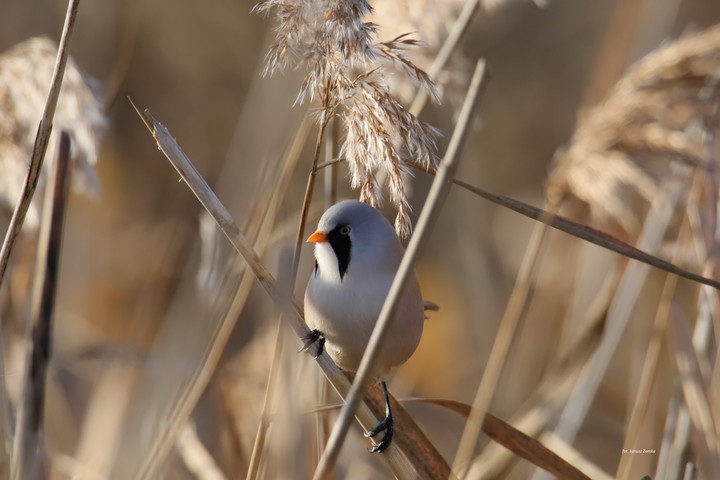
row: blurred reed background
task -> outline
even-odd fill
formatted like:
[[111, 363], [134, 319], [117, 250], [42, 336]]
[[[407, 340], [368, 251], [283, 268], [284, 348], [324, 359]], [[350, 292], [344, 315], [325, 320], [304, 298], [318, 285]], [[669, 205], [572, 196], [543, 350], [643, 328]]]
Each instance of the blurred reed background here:
[[[278, 313], [236, 257], [159, 151], [126, 97], [165, 123], [282, 283], [289, 284], [294, 239], [313, 152], [316, 125], [304, 120], [317, 105], [293, 106], [302, 81], [302, 71], [261, 77], [275, 19], [249, 13], [255, 2], [219, 0], [199, 1], [82, 2], [71, 51], [78, 69], [99, 81], [98, 107], [107, 111], [107, 126], [83, 113], [68, 119], [68, 129], [97, 128], [99, 151], [75, 166], [97, 176], [97, 195], [76, 188], [66, 218], [45, 419], [52, 479], [241, 478], [247, 474], [265, 402], [270, 421], [259, 465], [260, 478], [310, 478], [333, 413], [310, 413], [319, 405], [339, 403], [294, 337], [284, 332], [277, 341]], [[720, 376], [717, 359], [717, 292], [653, 269], [644, 274], [624, 258], [558, 232], [546, 233], [536, 256], [529, 255], [539, 224], [454, 187], [417, 266], [425, 297], [441, 306], [430, 315], [419, 350], [391, 381], [397, 397], [444, 398], [472, 404], [517, 278], [528, 280], [531, 288], [489, 411], [541, 440], [593, 478], [717, 478], [720, 455]], [[718, 113], [720, 102], [720, 35], [717, 27], [673, 47], [672, 40], [702, 31], [720, 22], [720, 3], [709, 0], [550, 0], [543, 8], [528, 1], [485, 1], [438, 80], [443, 103], [428, 105], [420, 117], [444, 132], [438, 150], [445, 151], [476, 58], [485, 57], [493, 75], [464, 151], [458, 179], [561, 213], [704, 275], [719, 279], [716, 264]], [[0, 296], [6, 385], [13, 410], [19, 397], [36, 232], [28, 225], [15, 252]], [[373, 4], [381, 41], [409, 32], [427, 45], [408, 51], [420, 67], [428, 69], [465, 1], [400, 0]], [[37, 34], [59, 40], [66, 2], [7, 0], [0, 4], [0, 52]], [[467, 418], [434, 405], [412, 403], [406, 407], [447, 461], [453, 462]], [[532, 465], [481, 436], [472, 464], [459, 466], [472, 478], [542, 478]], [[366, 440], [353, 428], [335, 473], [336, 478], [385, 478], [391, 475], [381, 458], [368, 454]], [[19, 175], [7, 167], [21, 142], [18, 135], [0, 135], [0, 186], [3, 190], [2, 232], [6, 227]], [[414, 222], [433, 178], [418, 171], [410, 184]], [[322, 172], [307, 225], [312, 228], [329, 199]], [[300, 299], [312, 266], [310, 249], [304, 248], [295, 292]], [[392, 81], [396, 97], [408, 103], [416, 90], [398, 74]], [[355, 196], [343, 165], [337, 172], [337, 198]], [[0, 89], [1, 129], [13, 113]], [[629, 72], [630, 65], [665, 44], [666, 48]], [[273, 356], [276, 368], [274, 387], [265, 399]], [[519, 270], [533, 261], [537, 267], [530, 278]], [[656, 453], [623, 454], [623, 449], [647, 449]], [[32, 123], [21, 136], [34, 135]]]

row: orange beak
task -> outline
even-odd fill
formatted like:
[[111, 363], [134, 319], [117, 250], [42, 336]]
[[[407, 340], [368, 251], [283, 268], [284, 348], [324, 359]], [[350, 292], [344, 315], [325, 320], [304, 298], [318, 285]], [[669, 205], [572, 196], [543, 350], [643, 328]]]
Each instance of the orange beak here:
[[324, 232], [318, 230], [318, 231], [314, 232], [307, 240], [307, 242], [314, 243], [319, 243], [328, 242], [329, 240], [327, 236]]

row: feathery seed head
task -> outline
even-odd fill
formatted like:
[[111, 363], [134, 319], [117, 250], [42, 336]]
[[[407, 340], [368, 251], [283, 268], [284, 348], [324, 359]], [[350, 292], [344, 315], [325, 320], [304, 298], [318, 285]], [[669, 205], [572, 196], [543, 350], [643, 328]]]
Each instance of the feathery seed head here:
[[384, 170], [391, 200], [397, 209], [396, 227], [399, 235], [406, 237], [411, 231], [410, 212], [406, 184], [410, 177], [410, 164], [415, 163], [429, 170], [436, 166], [438, 130], [419, 120], [389, 94], [385, 73], [385, 64], [390, 62], [437, 98], [435, 85], [426, 73], [408, 59], [404, 50], [419, 43], [406, 35], [401, 35], [388, 42], [376, 43], [378, 25], [364, 20], [373, 10], [365, 0], [267, 0], [254, 7], [261, 14], [275, 9], [278, 20], [275, 41], [267, 55], [264, 73], [269, 74], [292, 64], [305, 66], [307, 71], [296, 102], [319, 100], [321, 107], [320, 121], [325, 122], [335, 115], [342, 119], [346, 134], [340, 153], [347, 161], [352, 188], [360, 189], [360, 199], [377, 207], [382, 203], [382, 189], [377, 180], [379, 171]]
[[605, 101], [593, 109], [581, 119], [568, 149], [556, 153], [554, 170], [548, 182], [547, 193], [551, 199], [558, 199], [568, 194], [586, 203], [595, 221], [616, 223], [628, 238], [638, 235], [644, 212], [642, 208], [659, 195], [664, 195], [660, 183], [673, 175], [672, 164], [678, 162], [709, 170], [713, 169], [718, 147], [713, 141], [719, 134], [720, 102], [720, 26], [714, 26], [702, 32], [667, 43], [635, 64], [619, 82]]
[[[43, 112], [57, 54], [57, 45], [46, 37], [35, 37], [18, 44], [0, 56], [0, 119], [0, 202], [12, 208], [20, 195], [39, 122]], [[73, 60], [69, 57], [54, 118], [54, 132], [49, 143], [43, 170], [37, 187], [42, 189], [49, 166], [53, 160], [57, 133], [64, 130], [70, 134], [72, 142], [73, 182], [74, 190], [87, 195], [96, 195], [99, 187], [95, 166], [97, 161], [100, 140], [107, 126], [107, 122], [96, 87], [91, 80], [83, 76]], [[38, 205], [34, 200], [26, 216], [26, 225], [31, 228], [38, 226], [39, 216]]]

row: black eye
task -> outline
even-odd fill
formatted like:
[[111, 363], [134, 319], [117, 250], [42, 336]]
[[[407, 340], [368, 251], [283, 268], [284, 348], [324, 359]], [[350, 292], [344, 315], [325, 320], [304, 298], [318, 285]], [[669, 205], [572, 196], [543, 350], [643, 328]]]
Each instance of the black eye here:
[[340, 230], [339, 230], [342, 235], [349, 235], [351, 230], [350, 226], [345, 225], [340, 228]]

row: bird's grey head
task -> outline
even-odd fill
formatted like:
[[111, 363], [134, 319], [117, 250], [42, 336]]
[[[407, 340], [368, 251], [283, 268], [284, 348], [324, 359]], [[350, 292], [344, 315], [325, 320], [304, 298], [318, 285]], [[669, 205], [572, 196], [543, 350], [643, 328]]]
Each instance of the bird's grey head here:
[[315, 253], [318, 269], [324, 273], [337, 272], [340, 282], [348, 275], [365, 270], [397, 269], [398, 259], [402, 256], [395, 253], [402, 248], [393, 227], [380, 211], [369, 205], [355, 200], [345, 200], [330, 207], [320, 219], [317, 230], [307, 241], [316, 243]]

